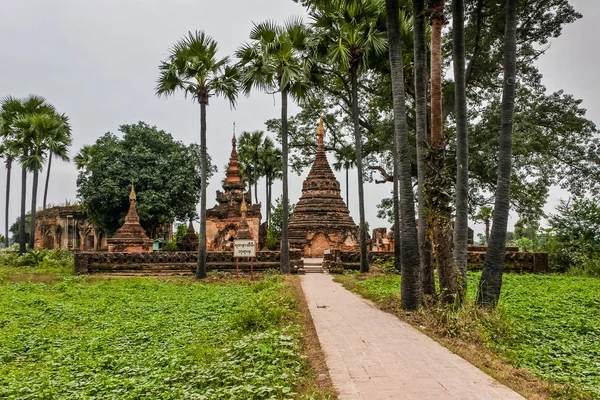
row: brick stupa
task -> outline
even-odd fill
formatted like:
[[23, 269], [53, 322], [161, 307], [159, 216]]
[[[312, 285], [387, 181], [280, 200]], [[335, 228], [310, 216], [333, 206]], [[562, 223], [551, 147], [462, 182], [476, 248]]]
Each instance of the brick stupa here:
[[130, 202], [130, 206], [123, 225], [116, 233], [113, 237], [108, 239], [108, 252], [151, 252], [152, 250], [153, 240], [148, 237], [144, 229], [140, 224], [140, 219], [136, 209], [136, 194], [133, 183], [131, 189], [129, 198]]
[[326, 249], [356, 250], [357, 241], [356, 234], [357, 228], [343, 199], [340, 192], [340, 184], [335, 177], [327, 159], [324, 144], [324, 133], [323, 120], [321, 116], [316, 133], [319, 144], [314, 162], [307, 178], [303, 183], [302, 196], [296, 205], [292, 216], [289, 221], [289, 233], [290, 249], [302, 249], [305, 257], [322, 257]]
[[[258, 238], [259, 234], [261, 217], [261, 204], [252, 205], [250, 193], [245, 193], [245, 184], [242, 178], [239, 168], [238, 156], [236, 148], [236, 139], [234, 134], [232, 141], [232, 149], [226, 174], [226, 178], [223, 184], [223, 191], [217, 191], [216, 199], [218, 204], [214, 207], [207, 210], [206, 225], [207, 223], [207, 251], [233, 251], [233, 240], [238, 238], [238, 232], [243, 219], [250, 233], [253, 238]], [[242, 218], [241, 207], [243, 198], [248, 205], [247, 207], [246, 218]], [[258, 251], [258, 240], [256, 240], [257, 249]]]

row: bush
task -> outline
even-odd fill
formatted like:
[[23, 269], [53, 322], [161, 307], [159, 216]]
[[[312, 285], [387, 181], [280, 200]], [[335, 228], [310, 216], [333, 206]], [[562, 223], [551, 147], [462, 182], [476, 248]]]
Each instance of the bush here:
[[175, 241], [171, 241], [163, 246], [161, 250], [164, 251], [178, 251], [178, 247], [176, 242]]

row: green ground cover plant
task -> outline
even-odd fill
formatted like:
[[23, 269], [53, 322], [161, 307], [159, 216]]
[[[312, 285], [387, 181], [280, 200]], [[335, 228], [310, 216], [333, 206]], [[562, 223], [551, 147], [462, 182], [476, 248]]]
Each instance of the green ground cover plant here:
[[[457, 337], [470, 341], [476, 336], [501, 357], [517, 367], [526, 369], [545, 381], [562, 385], [571, 389], [555, 391], [552, 395], [563, 398], [600, 398], [600, 295], [600, 279], [595, 278], [565, 275], [504, 274], [502, 294], [498, 310], [490, 312], [478, 310], [472, 304], [481, 272], [468, 272], [469, 290], [467, 304], [455, 312], [431, 306], [422, 311], [434, 322], [426, 325], [438, 324], [436, 331], [447, 337]], [[389, 303], [399, 303], [400, 276], [393, 274], [374, 275], [364, 279], [355, 273], [340, 276], [336, 279], [352, 290], [373, 301], [383, 308], [390, 310]]]
[[[296, 304], [289, 287], [280, 276], [267, 276], [258, 282], [222, 280], [208, 284], [182, 278], [167, 281], [153, 278], [91, 278], [63, 275], [58, 270], [55, 283], [5, 279], [0, 284], [0, 398], [17, 399], [83, 398], [124, 399], [259, 399], [323, 398], [317, 393], [302, 395], [294, 392], [306, 376], [306, 361], [299, 348], [301, 328], [298, 324]], [[0, 267], [4, 277], [14, 271], [14, 267]]]

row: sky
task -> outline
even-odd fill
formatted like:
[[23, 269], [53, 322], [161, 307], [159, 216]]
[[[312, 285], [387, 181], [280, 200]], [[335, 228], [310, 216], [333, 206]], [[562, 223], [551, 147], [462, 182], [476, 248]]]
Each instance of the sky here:
[[[254, 22], [270, 19], [281, 21], [293, 15], [305, 16], [304, 9], [291, 0], [254, 0], [250, 8], [247, 1], [167, 0], [0, 0], [2, 15], [0, 27], [0, 97], [7, 95], [23, 97], [33, 93], [46, 97], [57, 109], [70, 117], [73, 134], [72, 157], [85, 145], [94, 143], [98, 137], [109, 131], [116, 133], [120, 125], [144, 121], [168, 132], [185, 143], [199, 142], [199, 107], [180, 93], [167, 99], [155, 97], [154, 91], [159, 62], [167, 56], [169, 47], [190, 30], [203, 30], [218, 41], [221, 56], [230, 55], [248, 36]], [[551, 43], [551, 47], [538, 63], [549, 91], [563, 90], [585, 100], [582, 105], [588, 109], [588, 118], [600, 123], [600, 82], [596, 78], [596, 67], [600, 57], [593, 49], [600, 40], [600, 32], [593, 23], [600, 18], [600, 6], [594, 0], [570, 0], [571, 4], [585, 17], [565, 28], [562, 36]], [[237, 107], [233, 110], [225, 100], [211, 99], [207, 112], [207, 138], [209, 152], [219, 169], [208, 187], [208, 206], [215, 204], [215, 191], [219, 189], [231, 148], [232, 127], [235, 122], [238, 135], [241, 131], [265, 130], [264, 121], [280, 116], [279, 97], [253, 92], [249, 97], [240, 97]], [[49, 193], [49, 203], [57, 204], [76, 200], [76, 169], [73, 163], [53, 162]], [[391, 185], [365, 184], [366, 218], [371, 228], [390, 226], [387, 222], [376, 217], [376, 206], [382, 197], [390, 197]], [[20, 173], [14, 168], [11, 183], [10, 224], [19, 213]], [[291, 173], [289, 186], [291, 202], [299, 200], [303, 177]], [[358, 203], [356, 194], [356, 174], [354, 170], [349, 208], [354, 219], [358, 223]], [[559, 198], [566, 198], [568, 193], [554, 189], [545, 211], [552, 212]], [[3, 162], [0, 168], [0, 188], [5, 188], [6, 174]], [[278, 197], [282, 187], [278, 182], [273, 189], [274, 197]], [[470, 223], [477, 233], [482, 231], [481, 225]], [[288, 114], [294, 115], [299, 109], [293, 104]], [[337, 175], [345, 192], [343, 172]], [[0, 216], [0, 226], [4, 228], [4, 211]], [[262, 196], [264, 188], [262, 181], [257, 192]], [[0, 210], [4, 210], [4, 199], [2, 195]], [[513, 215], [510, 225], [517, 221]]]

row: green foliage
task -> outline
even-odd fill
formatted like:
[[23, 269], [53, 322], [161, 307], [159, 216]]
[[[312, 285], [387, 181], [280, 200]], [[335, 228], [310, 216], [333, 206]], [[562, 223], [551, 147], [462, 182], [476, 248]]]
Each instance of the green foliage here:
[[177, 251], [179, 250], [178, 245], [176, 241], [172, 241], [167, 243], [162, 247], [161, 251]]
[[281, 399], [304, 398], [293, 391], [305, 379], [306, 365], [299, 348], [301, 328], [292, 322], [294, 303], [280, 277], [272, 277], [255, 284], [202, 284], [181, 280], [167, 281], [147, 278], [92, 280], [66, 278], [55, 284], [27, 283], [6, 283], [0, 287], [0, 387], [0, 398], [82, 398], [123, 399], [157, 398], [164, 399]]
[[[272, 237], [276, 240], [280, 240], [283, 221], [283, 201], [281, 196], [275, 200], [275, 205], [270, 205], [272, 211], [269, 229]], [[291, 218], [294, 210], [295, 204], [288, 203], [289, 214], [289, 218]]]
[[268, 250], [277, 250], [278, 246], [279, 240], [275, 235], [272, 229], [268, 229], [267, 232], [266, 243], [265, 245]]
[[61, 276], [68, 276], [74, 274], [74, 262], [73, 253], [66, 249], [46, 250], [34, 250], [30, 249], [20, 257], [18, 253], [18, 245], [14, 244], [10, 249], [0, 249], [0, 283], [5, 279], [12, 274], [32, 274], [36, 275], [57, 274]]
[[[22, 217], [18, 216], [15, 222], [10, 226], [9, 231], [12, 236], [13, 242], [18, 242], [20, 234], [20, 223]], [[25, 239], [28, 244], [29, 240], [31, 229], [31, 214], [30, 212], [25, 215]]]
[[[181, 142], [174, 140], [170, 134], [140, 121], [134, 125], [121, 125], [119, 131], [123, 133], [122, 139], [109, 132], [98, 139], [95, 144], [78, 157], [79, 173], [77, 181], [78, 189], [78, 196], [88, 211], [88, 215], [94, 224], [109, 233], [114, 233], [122, 224], [129, 207], [129, 192], [134, 181], [137, 194], [137, 209], [141, 223], [152, 238], [157, 229], [176, 220], [184, 221], [196, 216], [196, 207], [199, 201], [200, 183], [199, 149], [197, 145], [186, 146]], [[210, 167], [210, 175], [216, 171], [216, 167]]]
[[[592, 398], [600, 397], [600, 370], [597, 361], [600, 357], [600, 301], [597, 294], [600, 290], [600, 279], [559, 275], [503, 274], [503, 293], [497, 310], [490, 313], [477, 310], [472, 304], [481, 272], [468, 272], [468, 302], [458, 310], [427, 308], [428, 317], [436, 319], [445, 335], [470, 340], [477, 334], [502, 357], [510, 360], [515, 366], [528, 369], [541, 378], [550, 382], [571, 385], [576, 393], [586, 393]], [[337, 278], [357, 292], [383, 306], [399, 303], [400, 276], [392, 275], [377, 276], [360, 280], [358, 274], [354, 273]], [[554, 393], [555, 398], [572, 399], [575, 394], [569, 393]]]
[[174, 237], [174, 241], [178, 244], [182, 243], [182, 242], [185, 237], [187, 233], [187, 225], [185, 224], [178, 224], [176, 228], [175, 234]]

